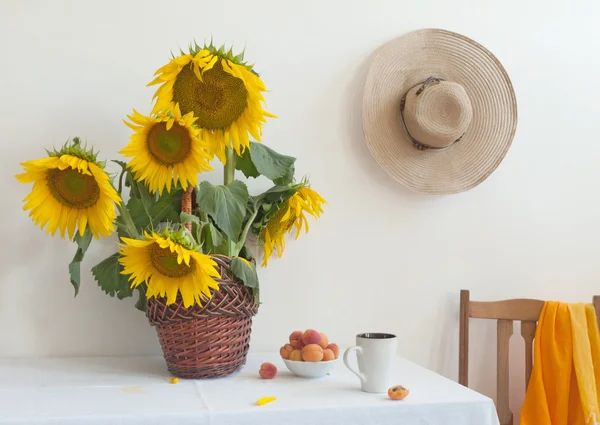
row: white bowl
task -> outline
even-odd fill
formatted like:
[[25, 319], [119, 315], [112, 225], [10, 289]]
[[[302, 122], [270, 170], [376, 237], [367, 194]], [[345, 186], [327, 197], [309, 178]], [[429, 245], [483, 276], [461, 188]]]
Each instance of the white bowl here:
[[294, 361], [285, 359], [283, 359], [286, 366], [292, 373], [298, 376], [306, 378], [319, 378], [324, 376], [331, 371], [336, 364], [338, 359], [329, 361], [313, 362]]

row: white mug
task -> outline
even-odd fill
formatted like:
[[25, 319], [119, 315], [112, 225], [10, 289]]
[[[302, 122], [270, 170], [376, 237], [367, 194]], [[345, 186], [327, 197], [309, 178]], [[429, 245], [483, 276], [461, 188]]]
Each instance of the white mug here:
[[[393, 379], [393, 370], [394, 364], [397, 354], [397, 339], [395, 335], [383, 333], [363, 333], [356, 336], [356, 345], [347, 349], [344, 354], [344, 362], [347, 368], [360, 378], [362, 391], [372, 393], [384, 393], [394, 384]], [[356, 351], [358, 360], [358, 371], [351, 367], [348, 361], [349, 354], [353, 351]]]

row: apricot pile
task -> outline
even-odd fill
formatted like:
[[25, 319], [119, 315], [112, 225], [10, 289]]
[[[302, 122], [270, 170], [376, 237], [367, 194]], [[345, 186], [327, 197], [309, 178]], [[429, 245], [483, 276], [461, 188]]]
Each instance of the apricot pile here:
[[289, 343], [283, 346], [280, 350], [280, 354], [283, 359], [288, 359], [294, 361], [315, 362], [336, 360], [339, 355], [339, 348], [337, 344], [329, 343], [328, 337], [324, 334], [312, 329], [309, 329], [304, 332], [300, 331], [293, 332], [289, 337]]

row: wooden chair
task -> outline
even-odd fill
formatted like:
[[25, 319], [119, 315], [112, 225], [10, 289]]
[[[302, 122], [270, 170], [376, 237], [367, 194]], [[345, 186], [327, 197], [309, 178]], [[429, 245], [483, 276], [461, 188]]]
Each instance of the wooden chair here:
[[[521, 334], [525, 341], [525, 359], [526, 363], [525, 382], [527, 387], [531, 376], [533, 365], [533, 342], [536, 330], [537, 322], [544, 304], [543, 300], [525, 299], [515, 299], [491, 302], [484, 302], [470, 301], [470, 290], [461, 290], [460, 297], [459, 363], [459, 383], [468, 387], [469, 318], [497, 320], [497, 402], [496, 407], [501, 425], [513, 425], [513, 415], [509, 407], [509, 340], [513, 332], [513, 321], [521, 321]], [[593, 300], [600, 327], [600, 296], [594, 296]]]

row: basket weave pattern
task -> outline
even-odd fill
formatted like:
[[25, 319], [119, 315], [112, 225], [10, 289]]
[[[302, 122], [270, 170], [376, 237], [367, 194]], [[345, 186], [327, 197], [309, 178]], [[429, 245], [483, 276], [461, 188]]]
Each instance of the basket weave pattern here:
[[202, 307], [195, 305], [189, 308], [185, 308], [179, 296], [175, 303], [167, 306], [164, 298], [152, 298], [147, 301], [147, 316], [151, 325], [155, 326], [169, 371], [175, 376], [191, 379], [217, 377], [231, 374], [245, 363], [249, 347], [252, 318], [257, 312], [258, 308], [252, 289], [245, 286], [232, 273], [230, 267], [231, 258], [219, 255], [212, 255], [213, 260], [218, 264], [220, 290], [214, 292], [211, 300], [204, 300]]

